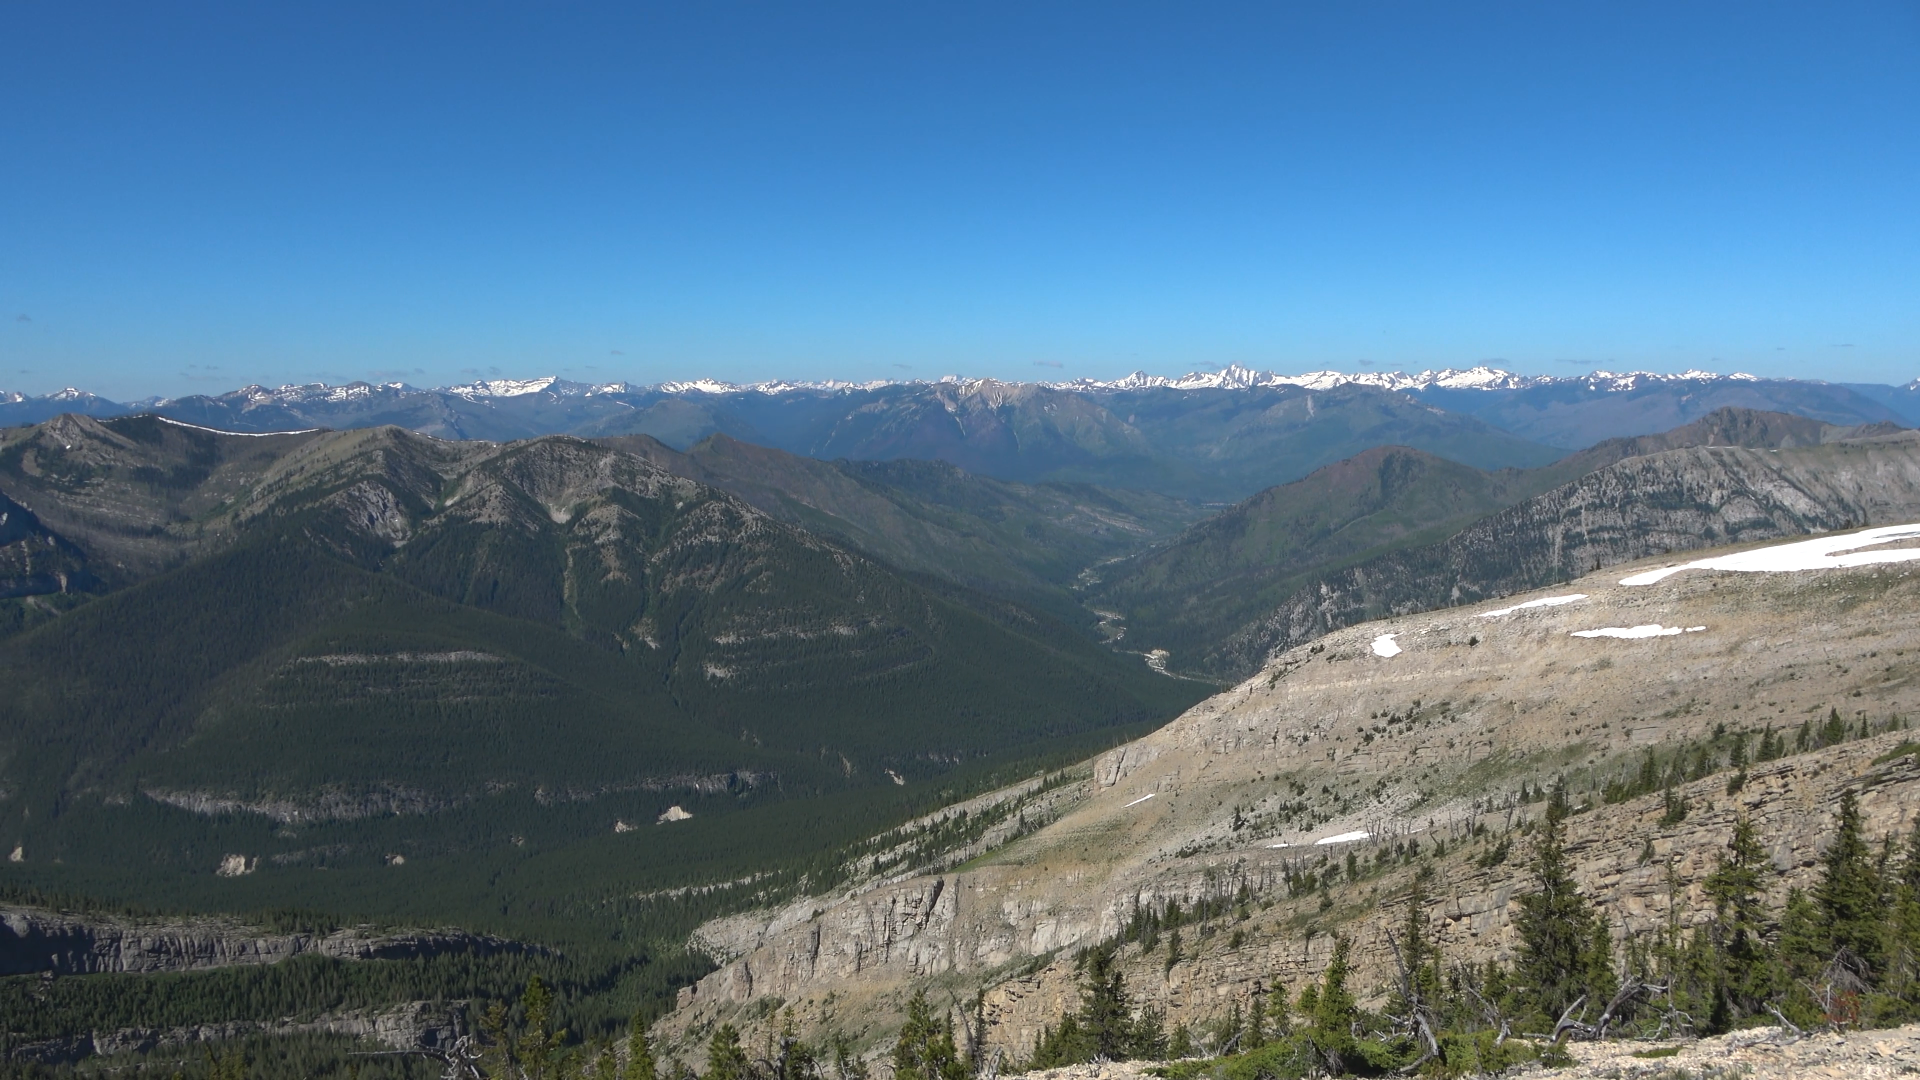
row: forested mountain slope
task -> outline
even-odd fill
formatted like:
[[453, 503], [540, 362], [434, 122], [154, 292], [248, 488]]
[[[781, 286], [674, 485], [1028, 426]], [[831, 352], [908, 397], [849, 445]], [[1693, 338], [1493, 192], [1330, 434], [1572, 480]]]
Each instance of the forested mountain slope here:
[[1389, 548], [1439, 539], [1529, 494], [1526, 474], [1486, 472], [1405, 447], [1380, 447], [1323, 468], [1298, 481], [1272, 488], [1194, 526], [1169, 545], [1099, 570], [1101, 579], [1086, 591], [1089, 604], [1117, 613], [1125, 647], [1138, 650], [1165, 649], [1181, 660], [1201, 654], [1247, 622], [1266, 613], [1303, 581]]
[[727, 490], [775, 517], [842, 540], [899, 567], [942, 577], [957, 583], [1045, 604], [1078, 619], [1086, 618], [1068, 589], [1087, 566], [1141, 549], [1209, 512], [1203, 505], [1151, 493], [1078, 484], [1020, 484], [974, 475], [942, 461], [820, 461], [714, 434], [682, 454], [645, 435], [596, 440], [643, 457], [674, 473]]
[[[1393, 550], [1436, 543], [1489, 514], [1619, 461], [1682, 447], [1726, 446], [1792, 448], [1891, 434], [1901, 430], [1892, 424], [1842, 428], [1790, 414], [1724, 408], [1666, 433], [1609, 440], [1537, 469], [1485, 472], [1403, 447], [1381, 447], [1262, 493], [1194, 526], [1168, 544], [1098, 570], [1099, 581], [1087, 590], [1088, 603], [1115, 612], [1131, 649], [1169, 649], [1177, 666], [1193, 670], [1196, 661], [1313, 581]], [[1220, 677], [1232, 677], [1239, 667], [1207, 668]]]
[[[1008, 762], [1169, 717], [1195, 695], [1039, 613], [954, 586], [914, 579], [630, 454], [563, 436], [507, 445], [446, 443], [392, 428], [312, 435], [269, 454], [267, 442], [132, 419], [55, 421], [5, 447], [39, 513], [95, 529], [52, 544], [88, 565], [174, 565], [0, 641], [0, 830], [30, 861], [166, 867], [210, 875], [223, 859], [214, 837], [232, 813], [262, 823], [242, 830], [262, 876], [484, 847], [501, 831], [565, 839], [610, 833], [616, 818], [647, 823], [673, 802], [698, 811], [928, 779], [968, 762]], [[88, 516], [101, 487], [120, 484], [145, 517], [132, 526]], [[204, 460], [199, 473], [166, 464]]]
[[1270, 612], [1205, 655], [1200, 665], [1223, 674], [1256, 670], [1271, 655], [1334, 629], [1387, 615], [1470, 603], [1573, 578], [1598, 568], [1655, 554], [1920, 518], [1920, 434], [1909, 433], [1779, 450], [1732, 447], [1693, 447], [1626, 459], [1483, 519], [1444, 541], [1380, 556], [1307, 583]]

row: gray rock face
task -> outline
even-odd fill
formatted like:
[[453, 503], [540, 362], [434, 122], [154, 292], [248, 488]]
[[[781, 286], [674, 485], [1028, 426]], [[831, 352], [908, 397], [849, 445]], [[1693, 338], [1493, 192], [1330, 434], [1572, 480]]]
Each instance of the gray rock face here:
[[333, 1034], [365, 1039], [392, 1050], [445, 1048], [469, 1030], [466, 1002], [410, 1002], [377, 1012], [355, 1010], [322, 1016], [306, 1021], [245, 1021], [167, 1029], [128, 1028], [29, 1043], [9, 1050], [5, 1060], [46, 1064], [71, 1064], [92, 1056], [150, 1052], [159, 1049], [265, 1035]]
[[22, 907], [4, 907], [0, 909], [0, 975], [178, 972], [250, 964], [273, 963], [310, 953], [346, 960], [402, 959], [458, 952], [489, 954], [527, 949], [522, 943], [455, 930], [419, 931], [374, 935], [360, 929], [345, 929], [324, 935], [300, 933], [275, 934], [217, 919], [193, 919], [169, 922], [89, 918]]

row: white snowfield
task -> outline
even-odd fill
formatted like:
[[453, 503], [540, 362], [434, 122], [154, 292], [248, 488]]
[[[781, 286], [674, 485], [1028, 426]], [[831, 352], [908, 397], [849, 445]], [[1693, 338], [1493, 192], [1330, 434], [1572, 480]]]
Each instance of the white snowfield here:
[[1783, 572], [1851, 567], [1920, 560], [1920, 547], [1861, 550], [1877, 545], [1920, 538], [1920, 523], [1880, 527], [1836, 536], [1827, 536], [1699, 560], [1632, 575], [1620, 580], [1623, 586], [1649, 585], [1686, 570], [1699, 569], [1741, 572]]
[[1494, 618], [1504, 616], [1519, 610], [1560, 606], [1586, 599], [1589, 594], [1569, 594], [1538, 599], [1491, 611], [1479, 613], [1476, 618]]
[[1370, 832], [1362, 830], [1329, 836], [1315, 841], [1315, 846], [1337, 844], [1361, 841], [1371, 838]]
[[1386, 634], [1375, 638], [1371, 645], [1371, 651], [1376, 655], [1382, 657], [1392, 657], [1398, 655], [1404, 650], [1395, 643], [1396, 634]]
[[1156, 793], [1150, 793], [1125, 804], [1123, 808], [1131, 807], [1142, 803], [1155, 797]]
[[1610, 627], [1572, 632], [1572, 636], [1586, 638], [1610, 638], [1633, 639], [1672, 636], [1688, 633], [1704, 631], [1706, 626], [1682, 627], [1664, 627], [1659, 624], [1644, 624], [1628, 628]]

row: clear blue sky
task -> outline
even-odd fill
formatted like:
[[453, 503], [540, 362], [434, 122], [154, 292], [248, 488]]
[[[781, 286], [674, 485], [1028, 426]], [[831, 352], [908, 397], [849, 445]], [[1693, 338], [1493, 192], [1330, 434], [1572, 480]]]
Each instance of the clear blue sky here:
[[1597, 3], [914, 3], [104, 3], [9, 0], [0, 14], [0, 388], [41, 392], [73, 383], [122, 398], [294, 381], [398, 378], [427, 386], [489, 373], [604, 379], [939, 376], [1070, 377], [1214, 367], [1414, 369], [1491, 361], [1526, 372], [1702, 368], [1902, 383], [1920, 374], [1920, 3]]

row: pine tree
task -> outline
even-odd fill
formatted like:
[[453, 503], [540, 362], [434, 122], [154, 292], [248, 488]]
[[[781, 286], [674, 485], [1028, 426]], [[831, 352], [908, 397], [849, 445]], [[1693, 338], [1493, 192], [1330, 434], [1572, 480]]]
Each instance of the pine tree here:
[[1336, 935], [1334, 951], [1311, 1002], [1307, 1001], [1303, 992], [1302, 1011], [1311, 1023], [1306, 1036], [1323, 1061], [1329, 1074], [1338, 1076], [1345, 1071], [1355, 1049], [1353, 1029], [1358, 1017], [1357, 1003], [1346, 985], [1350, 970], [1350, 941], [1343, 935]]
[[1430, 1010], [1438, 1006], [1441, 988], [1439, 950], [1432, 941], [1427, 908], [1433, 874], [1432, 867], [1423, 866], [1414, 878], [1409, 891], [1407, 916], [1397, 943], [1401, 962], [1405, 967], [1405, 987], [1395, 989], [1389, 1009], [1397, 1014], [1407, 1014], [1418, 1008]]
[[960, 1058], [954, 1041], [952, 1020], [945, 1017], [935, 1017], [924, 990], [916, 992], [908, 1002], [907, 1017], [892, 1054], [894, 1080], [966, 1080], [968, 1070]]
[[1265, 1046], [1268, 1041], [1266, 1022], [1267, 1016], [1266, 1003], [1257, 985], [1248, 1006], [1241, 1047], [1242, 1051], [1251, 1051]]
[[1843, 794], [1838, 812], [1834, 841], [1822, 858], [1823, 874], [1813, 894], [1825, 924], [1827, 952], [1861, 978], [1869, 981], [1884, 969], [1885, 947], [1881, 882], [1871, 852], [1862, 832], [1862, 822], [1856, 798], [1851, 791]]
[[1133, 1056], [1136, 1041], [1130, 1003], [1122, 976], [1112, 950], [1097, 946], [1087, 954], [1080, 1026], [1092, 1043], [1094, 1054], [1113, 1060], [1125, 1060]]
[[1287, 986], [1277, 976], [1272, 979], [1266, 1007], [1271, 1028], [1276, 1037], [1284, 1037], [1292, 1032], [1292, 1018]]
[[1154, 1061], [1165, 1060], [1168, 1056], [1169, 1042], [1164, 1023], [1164, 1012], [1159, 1008], [1148, 1006], [1143, 1009], [1134, 1031], [1134, 1057]]
[[553, 998], [540, 978], [531, 978], [520, 1000], [521, 1022], [516, 1029], [505, 1006], [496, 1001], [481, 1018], [481, 1027], [486, 1040], [484, 1056], [487, 1071], [493, 1075], [510, 1075], [536, 1080], [552, 1075], [556, 1070], [555, 1053], [566, 1040], [566, 1031], [549, 1031]]
[[627, 1046], [628, 1052], [626, 1066], [622, 1080], [657, 1080], [657, 1068], [643, 1016], [636, 1012], [631, 1020]]
[[1531, 999], [1529, 1003], [1550, 1025], [1583, 995], [1590, 1002], [1611, 997], [1615, 984], [1610, 962], [1610, 937], [1606, 922], [1592, 902], [1578, 891], [1565, 850], [1565, 819], [1568, 813], [1563, 793], [1557, 791], [1548, 804], [1532, 862], [1536, 891], [1519, 898], [1514, 923], [1520, 939], [1515, 975]]
[[1224, 1019], [1217, 1024], [1212, 1041], [1217, 1053], [1223, 1055], [1240, 1052], [1243, 1048], [1244, 1024], [1244, 1016], [1241, 1004], [1238, 1000], [1233, 1000], [1230, 1005], [1228, 1013]]
[[1082, 1030], [1075, 1015], [1070, 1014], [1062, 1018], [1059, 1027], [1043, 1026], [1040, 1036], [1036, 1040], [1032, 1056], [1026, 1066], [1027, 1071], [1041, 1070], [1090, 1061], [1093, 1056], [1092, 1043]]
[[715, 1030], [709, 1041], [707, 1070], [702, 1076], [702, 1080], [752, 1080], [751, 1063], [741, 1044], [737, 1029], [729, 1022]]
[[1725, 1012], [1724, 1021], [1713, 1025], [1722, 1030], [1738, 1016], [1757, 1014], [1777, 991], [1780, 977], [1762, 936], [1764, 924], [1764, 872], [1769, 864], [1750, 819], [1738, 818], [1732, 836], [1703, 887], [1714, 905], [1715, 918], [1710, 930], [1715, 956], [1716, 1009]]
[[1837, 708], [1833, 708], [1819, 734], [1819, 745], [1824, 746], [1831, 746], [1845, 741], [1847, 734], [1847, 727], [1838, 714]]
[[1920, 1005], [1920, 819], [1917, 819], [1910, 833], [1894, 885], [1895, 898], [1888, 963], [1889, 969], [1888, 989], [1906, 1003], [1910, 1013]]

